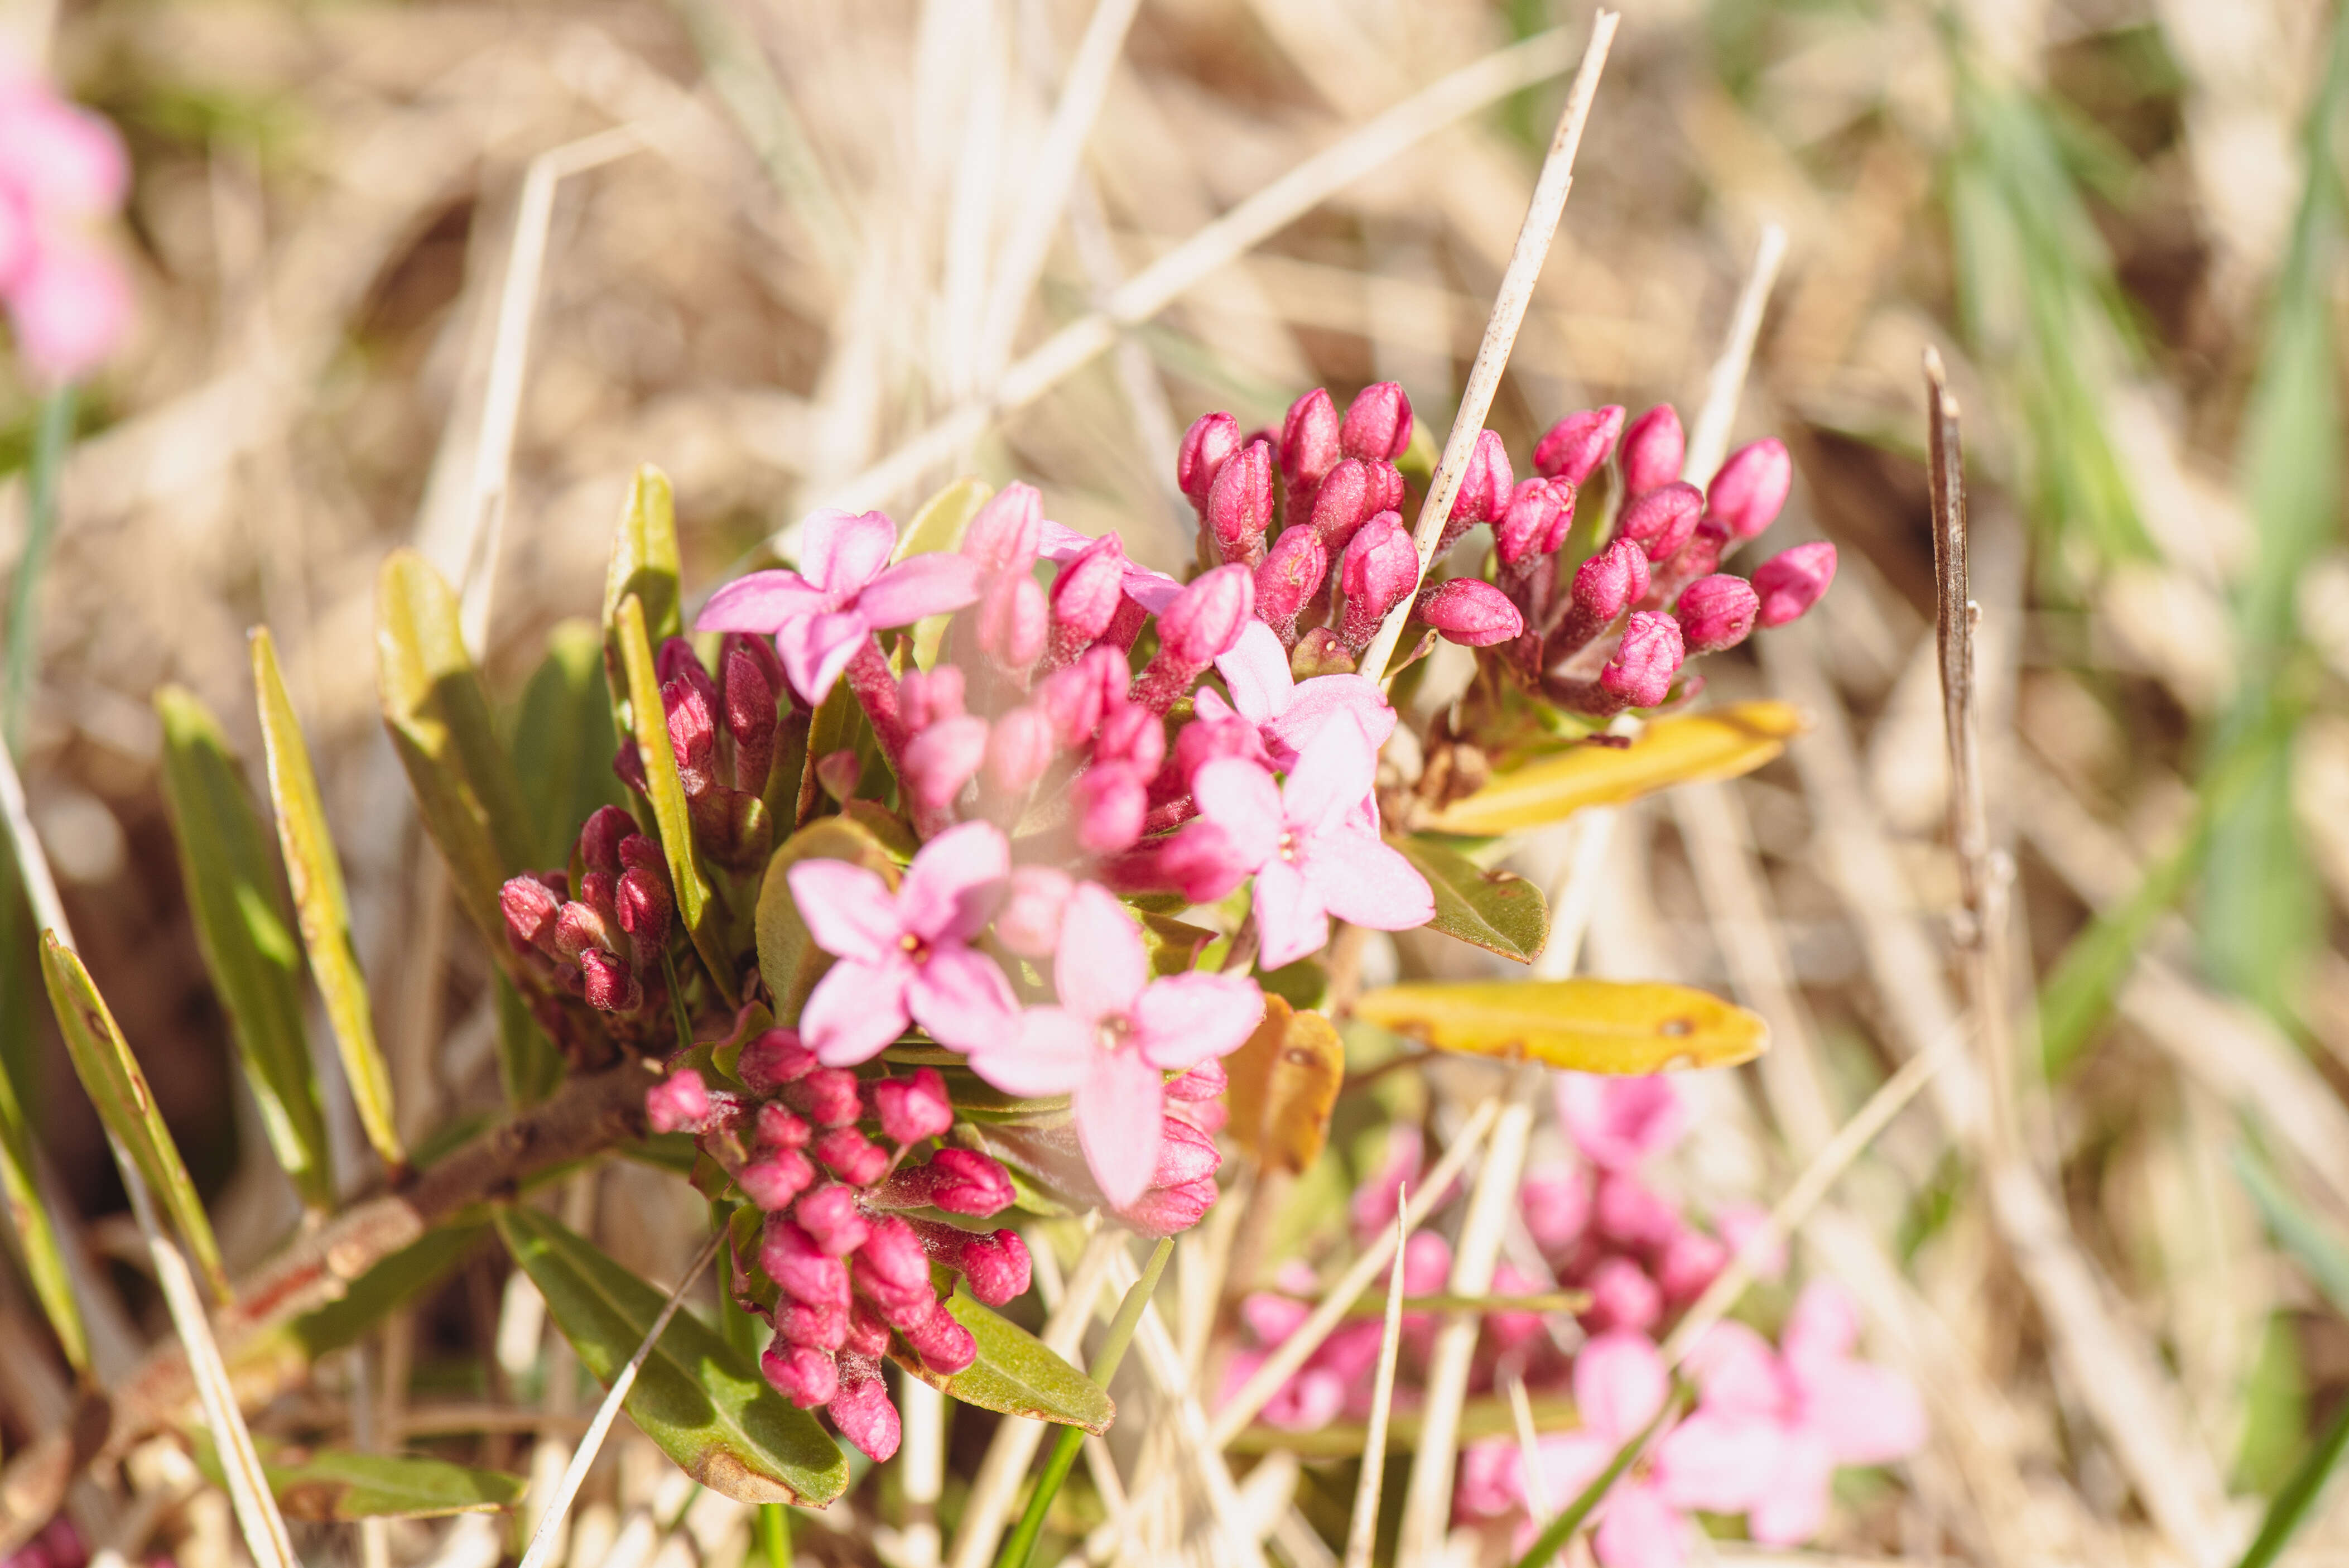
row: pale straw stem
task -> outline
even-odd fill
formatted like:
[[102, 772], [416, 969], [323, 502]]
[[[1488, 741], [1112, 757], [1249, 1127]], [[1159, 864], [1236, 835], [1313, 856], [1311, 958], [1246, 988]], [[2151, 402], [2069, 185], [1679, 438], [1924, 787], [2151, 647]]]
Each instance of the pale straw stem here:
[[[1617, 13], [1602, 10], [1595, 14], [1590, 39], [1537, 180], [1439, 462], [1413, 529], [1420, 578], [1423, 580], [1520, 328], [1570, 191], [1573, 165], [1619, 17]], [[1374, 682], [1382, 679], [1415, 595], [1398, 600], [1367, 649], [1359, 672]]]
[[[1404, 1271], [1399, 1267], [1392, 1271], [1385, 1310], [1381, 1344], [1366, 1435], [1364, 1450], [1343, 1558], [1343, 1568], [1371, 1568], [1385, 1467], [1385, 1454], [1400, 1345]], [[1402, 1243], [1402, 1215], [1398, 1211], [1394, 1241], [1399, 1251]], [[1407, 1199], [1407, 1187], [1399, 1195]]]
[[1713, 366], [1708, 381], [1707, 395], [1685, 448], [1682, 479], [1702, 488], [1723, 462], [1767, 303], [1786, 249], [1786, 231], [1773, 222], [1764, 226], [1754, 264], [1736, 303], [1724, 350]]

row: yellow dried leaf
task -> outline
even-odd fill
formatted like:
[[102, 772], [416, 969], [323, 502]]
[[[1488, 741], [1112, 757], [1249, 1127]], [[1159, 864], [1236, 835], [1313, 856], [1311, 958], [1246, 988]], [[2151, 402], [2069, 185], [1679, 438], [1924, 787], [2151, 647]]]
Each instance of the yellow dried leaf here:
[[1247, 1042], [1225, 1060], [1231, 1116], [1226, 1130], [1265, 1167], [1299, 1174], [1311, 1166], [1321, 1152], [1344, 1070], [1343, 1047], [1330, 1022], [1317, 1012], [1294, 1011], [1286, 1000], [1268, 993], [1266, 1017]]
[[1551, 981], [1405, 982], [1371, 992], [1356, 1002], [1354, 1014], [1366, 1021], [1447, 1052], [1537, 1061], [1550, 1066], [1592, 1073], [1635, 1075], [1682, 1068], [1733, 1065], [1754, 1058], [1767, 1045], [1767, 1027], [1760, 1016], [1699, 990], [1664, 983], [1577, 979]]
[[1452, 804], [1424, 827], [1432, 831], [1475, 836], [1493, 836], [1555, 823], [1587, 806], [1620, 804], [1681, 783], [1736, 777], [1773, 760], [1805, 725], [1791, 704], [1756, 701], [1706, 711], [1672, 715], [1651, 722], [1628, 748], [1584, 744], [1494, 776], [1483, 789]]

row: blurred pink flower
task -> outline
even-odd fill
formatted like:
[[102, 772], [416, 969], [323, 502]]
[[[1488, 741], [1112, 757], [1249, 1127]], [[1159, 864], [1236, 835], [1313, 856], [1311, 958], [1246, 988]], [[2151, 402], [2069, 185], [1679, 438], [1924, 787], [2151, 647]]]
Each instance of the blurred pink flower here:
[[95, 247], [75, 240], [55, 239], [35, 243], [28, 259], [6, 290], [7, 309], [22, 354], [36, 373], [57, 383], [76, 380], [89, 372], [111, 352], [129, 323], [132, 305], [129, 282], [115, 257]]
[[128, 186], [129, 164], [119, 136], [107, 120], [62, 99], [40, 77], [11, 63], [0, 62], [0, 288], [25, 361], [40, 378], [55, 382], [67, 382], [86, 374], [111, 352], [128, 323], [130, 307], [129, 284], [119, 264], [85, 231], [119, 209]]
[[1187, 1070], [1204, 1059], [1226, 1055], [1244, 1044], [1264, 1014], [1263, 994], [1250, 979], [1195, 971], [1154, 981], [1141, 935], [1126, 908], [1097, 883], [1075, 887], [1063, 905], [1053, 972], [1060, 1004], [1029, 1009], [1016, 1027], [970, 1047], [971, 1066], [993, 1086], [1019, 1096], [1071, 1095], [1079, 1140], [1092, 1176], [1113, 1208], [1132, 1205], [1150, 1187], [1164, 1135], [1164, 1072]]
[[1558, 1120], [1584, 1155], [1604, 1170], [1622, 1170], [1671, 1148], [1685, 1133], [1689, 1116], [1677, 1087], [1663, 1075], [1637, 1077], [1604, 1076], [1575, 1072], [1557, 1073], [1554, 1090]]

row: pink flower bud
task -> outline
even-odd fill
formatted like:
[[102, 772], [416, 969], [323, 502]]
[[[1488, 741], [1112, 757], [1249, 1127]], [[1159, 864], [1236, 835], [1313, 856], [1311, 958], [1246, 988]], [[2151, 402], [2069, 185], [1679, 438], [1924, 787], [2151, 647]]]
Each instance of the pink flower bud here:
[[1237, 644], [1254, 610], [1253, 576], [1248, 566], [1230, 564], [1206, 573], [1184, 588], [1158, 619], [1159, 650], [1136, 685], [1134, 698], [1154, 712], [1163, 714], [1202, 670]]
[[788, 1029], [771, 1029], [757, 1036], [742, 1049], [736, 1066], [736, 1077], [755, 1095], [768, 1096], [808, 1075], [817, 1065], [814, 1052], [802, 1044], [798, 1033]]
[[1702, 654], [1725, 650], [1743, 641], [1753, 628], [1760, 603], [1752, 587], [1744, 579], [1732, 575], [1721, 574], [1698, 578], [1682, 590], [1673, 611], [1689, 654]]
[[979, 508], [966, 529], [960, 553], [967, 557], [979, 561], [991, 573], [1025, 573], [1034, 561], [1040, 546], [1042, 518], [1040, 493], [1031, 485], [1016, 482], [1007, 484]]
[[853, 797], [862, 774], [863, 761], [854, 748], [842, 748], [824, 754], [816, 761], [815, 771], [819, 784], [832, 799], [843, 803]]
[[500, 902], [511, 944], [518, 953], [535, 950], [550, 957], [555, 956], [555, 932], [563, 903], [547, 885], [533, 875], [510, 878], [501, 888]]
[[912, 1227], [895, 1216], [882, 1216], [872, 1222], [870, 1233], [858, 1250], [853, 1265], [857, 1284], [874, 1300], [885, 1303], [904, 1298], [916, 1292], [934, 1300], [926, 1252]]
[[887, 1352], [891, 1337], [890, 1326], [862, 1299], [853, 1302], [850, 1310], [849, 1331], [843, 1350], [853, 1355], [866, 1356], [880, 1356]]
[[1126, 1209], [1114, 1211], [1119, 1220], [1138, 1235], [1154, 1238], [1172, 1236], [1196, 1225], [1216, 1200], [1220, 1192], [1213, 1179], [1205, 1179], [1178, 1187], [1153, 1189]]
[[949, 1376], [968, 1367], [978, 1357], [974, 1335], [947, 1311], [936, 1311], [916, 1328], [903, 1332], [907, 1343], [929, 1371]]
[[1000, 1306], [1027, 1292], [1031, 1282], [1032, 1262], [1021, 1238], [1014, 1231], [1000, 1228], [990, 1236], [970, 1236], [955, 1262], [973, 1296], [988, 1306]]
[[1259, 441], [1240, 450], [1222, 466], [1209, 492], [1205, 519], [1223, 561], [1252, 566], [1263, 557], [1263, 535], [1271, 522], [1274, 507], [1274, 462], [1269, 446]]
[[1328, 554], [1319, 532], [1309, 524], [1293, 524], [1284, 530], [1255, 575], [1255, 616], [1286, 636], [1301, 608], [1320, 587], [1327, 574]]
[[847, 1269], [839, 1259], [822, 1251], [804, 1229], [778, 1212], [768, 1217], [758, 1257], [761, 1269], [787, 1297], [814, 1303], [836, 1303], [845, 1305], [850, 1296]]
[[949, 1147], [938, 1149], [926, 1165], [899, 1170], [872, 1196], [877, 1204], [896, 1209], [927, 1206], [967, 1217], [986, 1219], [1013, 1203], [1016, 1193], [1007, 1172], [998, 1161], [978, 1151]]
[[888, 1151], [872, 1142], [855, 1127], [843, 1127], [829, 1130], [815, 1140], [812, 1148], [826, 1168], [850, 1187], [864, 1187], [878, 1179], [890, 1164]]
[[1212, 1138], [1185, 1122], [1170, 1116], [1162, 1118], [1162, 1137], [1152, 1179], [1153, 1186], [1174, 1187], [1213, 1178], [1220, 1167], [1220, 1156]]
[[1571, 593], [1576, 608], [1604, 626], [1647, 593], [1651, 575], [1646, 553], [1632, 540], [1619, 539], [1584, 562], [1577, 570]]
[[1516, 486], [1495, 527], [1496, 548], [1503, 564], [1511, 566], [1553, 553], [1562, 542], [1572, 519], [1570, 485], [1563, 501], [1552, 482], [1530, 479]]
[[1621, 459], [1627, 497], [1635, 500], [1651, 490], [1679, 481], [1685, 452], [1685, 437], [1676, 410], [1669, 404], [1659, 404], [1634, 420], [1623, 433]]
[[1004, 795], [1019, 796], [1034, 785], [1049, 769], [1058, 751], [1051, 721], [1040, 707], [1030, 704], [1011, 710], [996, 720], [988, 732], [983, 767], [987, 788]]
[[792, 1216], [820, 1251], [833, 1257], [843, 1257], [855, 1251], [869, 1236], [870, 1225], [860, 1211], [854, 1189], [836, 1183], [829, 1183], [811, 1189], [796, 1201]]
[[953, 1124], [953, 1108], [942, 1077], [933, 1067], [919, 1068], [911, 1080], [887, 1078], [872, 1085], [874, 1110], [885, 1137], [902, 1147], [943, 1135]]
[[838, 1390], [826, 1404], [826, 1411], [838, 1431], [875, 1463], [887, 1462], [898, 1449], [901, 1434], [900, 1416], [888, 1396], [876, 1364], [861, 1357], [853, 1371], [845, 1367]]
[[1667, 1246], [1657, 1268], [1657, 1282], [1665, 1299], [1676, 1306], [1694, 1301], [1713, 1282], [1728, 1262], [1729, 1251], [1720, 1241], [1692, 1229], [1680, 1231]]
[[1240, 430], [1232, 413], [1217, 411], [1202, 416], [1188, 428], [1178, 449], [1176, 473], [1178, 486], [1196, 510], [1205, 512], [1210, 489], [1221, 467], [1240, 448]]
[[736, 1180], [749, 1199], [763, 1212], [781, 1212], [814, 1181], [814, 1170], [809, 1159], [796, 1148], [779, 1148], [763, 1158], [743, 1166]]
[[1066, 874], [1050, 867], [1019, 866], [1010, 872], [1005, 903], [996, 916], [995, 928], [998, 939], [1009, 950], [1020, 956], [1039, 960], [1050, 958], [1057, 949], [1063, 909], [1074, 885]]
[[754, 1121], [754, 1138], [760, 1147], [773, 1151], [803, 1149], [812, 1139], [812, 1130], [805, 1120], [778, 1102], [770, 1101], [760, 1107]]
[[1252, 762], [1270, 772], [1273, 766], [1257, 726], [1248, 720], [1233, 715], [1216, 719], [1195, 719], [1177, 732], [1175, 748], [1176, 770], [1187, 790], [1200, 769], [1214, 761], [1234, 757]]
[[1133, 846], [1141, 836], [1147, 810], [1146, 776], [1122, 763], [1095, 766], [1075, 780], [1071, 789], [1071, 803], [1076, 815], [1078, 844], [1091, 854], [1112, 854]]
[[592, 814], [578, 835], [577, 848], [584, 869], [616, 876], [622, 868], [618, 852], [620, 843], [638, 832], [634, 817], [618, 806], [604, 805]]
[[861, 1104], [855, 1075], [844, 1069], [817, 1066], [782, 1088], [784, 1101], [803, 1113], [821, 1129], [852, 1124], [860, 1118]]
[[838, 1386], [834, 1356], [826, 1351], [792, 1344], [779, 1333], [761, 1357], [761, 1371], [773, 1388], [802, 1409], [813, 1408], [833, 1399]]
[[1289, 489], [1292, 513], [1300, 507], [1310, 510], [1313, 496], [1340, 457], [1340, 421], [1328, 390], [1317, 388], [1297, 400], [1286, 412], [1280, 440], [1280, 469]]
[[1763, 563], [1753, 574], [1753, 587], [1760, 599], [1758, 624], [1774, 628], [1795, 620], [1825, 594], [1836, 575], [1837, 547], [1828, 541], [1815, 541], [1795, 546]]
[[667, 725], [678, 769], [688, 796], [701, 794], [714, 783], [714, 753], [716, 725], [711, 705], [696, 685], [673, 680], [663, 686], [660, 691], [667, 712]]
[[908, 732], [918, 732], [942, 721], [962, 716], [966, 711], [966, 680], [961, 669], [950, 664], [943, 664], [930, 672], [909, 669], [898, 682], [899, 720]]
[[1651, 563], [1668, 561], [1692, 535], [1703, 513], [1703, 495], [1693, 485], [1674, 480], [1640, 494], [1622, 510], [1618, 536], [1640, 544]]
[[655, 1132], [665, 1133], [698, 1131], [710, 1116], [711, 1102], [700, 1073], [689, 1068], [678, 1071], [646, 1093], [647, 1119]]
[[1665, 1246], [1684, 1227], [1674, 1206], [1626, 1170], [1602, 1170], [1598, 1180], [1594, 1200], [1594, 1216], [1599, 1232], [1609, 1240], [1632, 1247], [1652, 1250]]
[[619, 924], [629, 936], [640, 959], [657, 954], [666, 941], [673, 908], [666, 880], [642, 869], [631, 868], [619, 878], [616, 898]]
[[724, 709], [727, 727], [736, 744], [735, 785], [748, 793], [762, 794], [771, 767], [778, 721], [776, 706], [777, 687], [769, 679], [761, 662], [739, 645], [729, 650], [725, 659]]
[[836, 1352], [843, 1346], [849, 1325], [849, 1310], [844, 1304], [803, 1303], [786, 1298], [779, 1303], [773, 1317], [778, 1336], [794, 1345], [826, 1352]]
[[1435, 589], [1422, 607], [1420, 616], [1446, 639], [1468, 647], [1485, 647], [1515, 639], [1525, 631], [1522, 612], [1497, 588], [1477, 578], [1463, 577], [1449, 580]]
[[1509, 504], [1516, 487], [1510, 462], [1500, 436], [1488, 429], [1479, 432], [1448, 519], [1454, 526], [1492, 521], [1500, 517]]
[[1546, 1254], [1559, 1256], [1579, 1241], [1589, 1221], [1592, 1200], [1588, 1178], [1580, 1168], [1556, 1164], [1529, 1170], [1521, 1186], [1517, 1203], [1532, 1237]]
[[901, 758], [901, 777], [916, 805], [932, 812], [945, 808], [978, 772], [988, 753], [990, 728], [985, 720], [968, 714], [938, 722], [919, 732], [905, 744]]
[[692, 688], [713, 712], [719, 707], [717, 687], [690, 643], [681, 637], [670, 637], [663, 640], [656, 653], [656, 677], [664, 685], [673, 681], [681, 681]]
[[1623, 428], [1625, 410], [1621, 406], [1608, 406], [1570, 415], [1556, 423], [1537, 445], [1532, 455], [1536, 472], [1546, 478], [1561, 478], [1579, 487], [1604, 462]]
[[1071, 749], [1083, 747], [1091, 741], [1107, 703], [1123, 699], [1132, 674], [1124, 658], [1118, 650], [1106, 647], [1092, 648], [1073, 664], [1048, 678], [1040, 686], [1038, 701], [1050, 722], [1058, 744]]
[[1340, 446], [1346, 455], [1394, 462], [1409, 448], [1413, 432], [1413, 413], [1409, 400], [1398, 383], [1388, 381], [1371, 384], [1356, 396], [1347, 410], [1340, 432]]
[[618, 1013], [635, 1011], [643, 1002], [643, 988], [630, 970], [614, 956], [598, 949], [583, 950], [577, 961], [581, 966], [585, 998], [590, 1006], [601, 1011]]
[[625, 785], [640, 796], [648, 794], [648, 782], [639, 748], [632, 737], [622, 741], [616, 752], [613, 762], [613, 771]]
[[976, 607], [977, 637], [980, 650], [1008, 674], [1021, 675], [1044, 653], [1050, 617], [1044, 589], [1027, 573], [1006, 571], [988, 581]]
[[1345, 598], [1340, 634], [1350, 649], [1359, 651], [1366, 646], [1389, 610], [1416, 587], [1419, 564], [1415, 548], [1398, 514], [1386, 511], [1366, 523], [1349, 544], [1340, 563], [1340, 585]]
[[1731, 537], [1739, 541], [1750, 540], [1766, 529], [1780, 513], [1790, 492], [1792, 480], [1791, 458], [1785, 444], [1775, 437], [1750, 443], [1731, 455], [1713, 477], [1706, 494], [1708, 510], [1722, 522]]
[[1684, 659], [1684, 647], [1679, 627], [1668, 615], [1636, 610], [1630, 618], [1617, 653], [1602, 670], [1599, 679], [1602, 689], [1633, 707], [1651, 707], [1663, 701]]
[[1453, 1258], [1450, 1245], [1441, 1234], [1428, 1231], [1414, 1231], [1405, 1243], [1402, 1262], [1405, 1293], [1416, 1295], [1434, 1294], [1443, 1292], [1451, 1270]]
[[1167, 1099], [1183, 1102], [1199, 1102], [1216, 1099], [1227, 1092], [1229, 1082], [1227, 1072], [1220, 1061], [1210, 1057], [1164, 1085], [1164, 1092]]
[[1631, 1259], [1615, 1255], [1601, 1262], [1588, 1281], [1592, 1304], [1583, 1317], [1586, 1326], [1594, 1334], [1621, 1328], [1641, 1333], [1655, 1324], [1662, 1314], [1662, 1295], [1657, 1285]]
[[1364, 522], [1389, 507], [1385, 500], [1388, 488], [1380, 471], [1382, 466], [1354, 458], [1346, 458], [1330, 470], [1316, 493], [1310, 514], [1311, 528], [1319, 535], [1329, 555], [1341, 552]]
[[1053, 666], [1064, 665], [1107, 631], [1122, 602], [1126, 559], [1118, 535], [1103, 534], [1077, 556], [1061, 566], [1050, 595], [1047, 655]]

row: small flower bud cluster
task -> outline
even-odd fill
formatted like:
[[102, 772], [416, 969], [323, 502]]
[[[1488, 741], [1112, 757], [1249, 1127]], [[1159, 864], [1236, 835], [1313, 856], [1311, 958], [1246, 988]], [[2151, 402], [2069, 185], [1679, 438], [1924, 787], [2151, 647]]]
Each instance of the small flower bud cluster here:
[[[667, 983], [660, 963], [673, 924], [674, 897], [662, 851], [651, 839], [636, 832], [634, 819], [617, 807], [605, 806], [590, 816], [578, 836], [571, 870], [536, 873], [509, 879], [500, 892], [511, 947], [557, 987], [604, 1013], [641, 1017], [666, 1005]], [[570, 897], [572, 875], [577, 876], [576, 897]]]
[[[688, 804], [697, 845], [715, 865], [749, 876], [764, 868], [773, 832], [762, 802], [776, 756], [779, 728], [778, 701], [789, 691], [773, 645], [762, 639], [728, 636], [719, 647], [719, 680], [712, 677], [688, 642], [677, 637], [666, 639], [655, 655], [669, 742]], [[623, 739], [614, 770], [638, 795], [648, 794], [641, 759], [634, 739]]]

